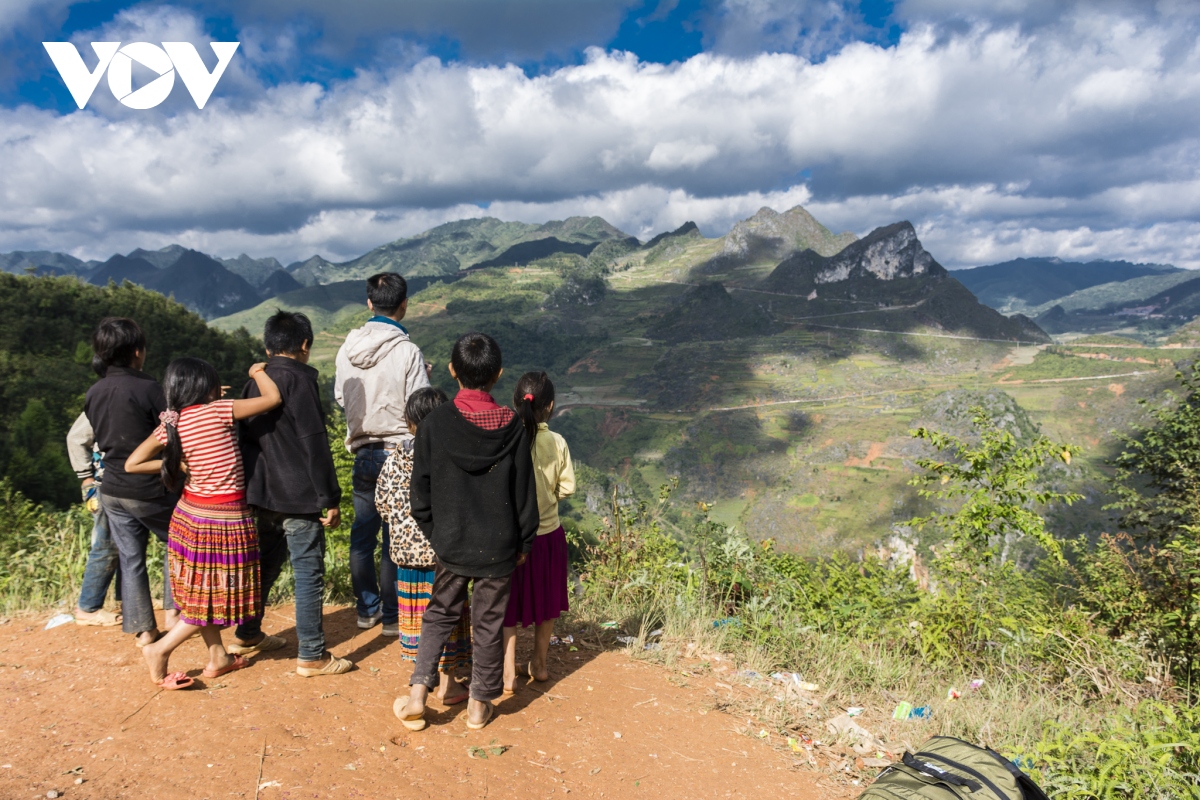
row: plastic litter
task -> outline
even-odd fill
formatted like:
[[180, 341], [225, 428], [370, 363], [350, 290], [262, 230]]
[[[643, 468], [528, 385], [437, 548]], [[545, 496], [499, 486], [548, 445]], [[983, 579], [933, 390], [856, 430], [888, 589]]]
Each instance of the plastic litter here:
[[636, 637], [630, 636], [618, 636], [616, 640], [619, 644], [628, 645], [633, 643], [636, 641]]
[[654, 638], [662, 636], [664, 630], [660, 628], [652, 631], [647, 634], [647, 638]]
[[865, 709], [861, 707], [851, 707], [846, 709], [847, 716], [852, 717], [860, 716], [864, 711]]
[[659, 643], [646, 643], [643, 649], [646, 651], [661, 651], [663, 646]]
[[920, 707], [916, 707], [911, 710], [909, 717], [915, 719], [929, 719], [932, 715], [932, 708], [929, 706], [922, 706]]
[[985, 683], [984, 679], [975, 679], [970, 682], [969, 687], [972, 691], [976, 691], [980, 689]]
[[751, 670], [743, 670], [736, 672], [739, 676], [750, 679], [757, 679], [761, 677], [759, 673], [755, 671]]
[[569, 634], [563, 637], [552, 636], [550, 640], [550, 645], [555, 646], [566, 644], [569, 645], [574, 643], [573, 636]]
[[1032, 758], [1018, 756], [1011, 759], [1011, 762], [1020, 769], [1025, 770], [1033, 769], [1036, 765]]
[[741, 626], [740, 620], [734, 617], [727, 617], [713, 622], [713, 628], [720, 628], [729, 625]]
[[61, 613], [51, 618], [47, 623], [44, 630], [48, 630], [69, 623], [74, 622], [74, 618], [71, 614]]
[[608, 621], [601, 624], [600, 627], [604, 629], [615, 629], [618, 627], [618, 623], [615, 621]]
[[761, 739], [765, 739], [769, 737], [769, 732], [765, 729], [761, 729], [756, 736]]
[[953, 687], [950, 687], [947, 692], [947, 701], [955, 701], [961, 697], [960, 691]]
[[826, 721], [826, 727], [830, 733], [847, 738], [852, 748], [857, 755], [863, 756], [887, 749], [886, 745], [867, 730], [845, 714]]
[[893, 713], [892, 718], [896, 720], [904, 720], [909, 718], [913, 709], [912, 705], [907, 702], [900, 702], [895, 709]]

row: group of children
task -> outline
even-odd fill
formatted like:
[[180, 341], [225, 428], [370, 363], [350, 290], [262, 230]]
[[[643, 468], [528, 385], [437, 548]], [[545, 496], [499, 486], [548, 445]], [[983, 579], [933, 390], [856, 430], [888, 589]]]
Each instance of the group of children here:
[[[319, 396], [316, 370], [307, 365], [314, 335], [305, 315], [279, 310], [264, 326], [268, 362], [252, 365], [240, 399], [225, 399], [217, 370], [201, 358], [179, 357], [168, 365], [162, 387], [143, 371], [146, 339], [132, 319], [104, 319], [94, 335], [95, 366], [101, 377], [88, 393], [84, 411], [106, 471], [99, 501], [120, 560], [124, 630], [135, 635], [156, 685], [173, 690], [193, 685], [187, 673], [169, 670], [170, 655], [184, 641], [199, 634], [209, 651], [203, 675], [212, 678], [247, 667], [247, 655], [284, 646], [284, 639], [261, 631], [264, 601], [288, 558], [296, 580], [297, 673], [306, 677], [347, 673], [353, 665], [326, 651], [323, 627], [325, 528], [338, 526], [339, 491]], [[358, 395], [344, 385], [340, 353], [338, 396], [358, 405], [347, 445], [356, 451], [355, 496], [371, 498], [382, 523], [385, 563], [394, 567], [401, 657], [414, 663], [409, 696], [397, 698], [392, 710], [408, 729], [422, 730], [429, 691], [445, 706], [467, 702], [467, 728], [482, 729], [494, 713], [494, 701], [515, 691], [519, 675], [548, 680], [547, 656], [555, 619], [568, 608], [567, 542], [557, 514], [558, 501], [574, 492], [574, 474], [566, 442], [546, 426], [554, 408], [554, 386], [545, 372], [526, 373], [517, 381], [512, 407], [499, 405], [490, 393], [503, 374], [501, 347], [485, 333], [468, 333], [455, 342], [448, 370], [460, 388], [453, 399], [428, 383], [428, 368], [418, 350], [404, 357], [426, 371], [415, 380], [396, 382], [394, 370], [370, 360], [356, 363]], [[368, 324], [399, 327], [410, 351], [407, 331], [399, 323], [407, 304], [404, 280], [384, 273], [368, 280], [368, 304], [376, 314]], [[167, 541], [166, 632], [160, 634], [152, 611], [145, 559], [150, 532]], [[375, 406], [403, 409], [404, 435], [386, 436], [361, 429]], [[533, 659], [516, 665], [516, 628], [536, 625]], [[386, 455], [372, 485], [359, 479], [357, 456]], [[360, 610], [359, 626], [369, 628], [386, 614], [376, 596], [376, 609]], [[226, 646], [221, 630], [237, 625], [232, 641]]]

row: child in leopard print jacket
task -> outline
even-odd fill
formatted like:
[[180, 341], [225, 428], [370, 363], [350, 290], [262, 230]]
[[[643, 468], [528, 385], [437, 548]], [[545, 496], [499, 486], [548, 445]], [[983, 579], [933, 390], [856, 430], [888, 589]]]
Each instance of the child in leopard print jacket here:
[[[402, 659], [412, 662], [416, 660], [423, 615], [428, 604], [434, 579], [435, 555], [428, 541], [410, 514], [409, 493], [413, 462], [412, 439], [408, 439], [389, 456], [380, 473], [376, 490], [376, 506], [381, 516], [390, 526], [390, 556], [397, 567], [397, 584]], [[464, 668], [469, 674], [472, 661], [470, 621], [470, 609], [464, 605], [462, 618], [443, 650], [439, 665], [439, 685], [435, 695], [447, 706], [468, 700], [468, 690], [455, 679], [457, 671]], [[419, 422], [436, 407], [448, 401], [446, 394], [435, 387], [426, 387], [411, 393], [406, 404], [405, 415], [409, 431], [415, 435]]]

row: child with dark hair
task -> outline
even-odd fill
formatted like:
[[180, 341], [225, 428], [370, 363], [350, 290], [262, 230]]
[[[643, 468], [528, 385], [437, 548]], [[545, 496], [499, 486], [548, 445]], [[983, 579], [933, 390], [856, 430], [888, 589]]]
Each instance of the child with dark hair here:
[[[93, 335], [93, 368], [101, 378], [88, 389], [83, 410], [93, 429], [95, 445], [105, 455], [105, 485], [99, 501], [120, 561], [122, 591], [122, 631], [135, 635], [135, 643], [141, 647], [155, 641], [160, 635], [154, 612], [145, 557], [151, 532], [165, 543], [176, 500], [153, 475], [130, 474], [124, 464], [135, 448], [153, 431], [166, 405], [163, 389], [153, 377], [141, 371], [146, 357], [146, 337], [135, 320], [124, 318], [104, 318]], [[164, 604], [168, 629], [178, 615], [172, 604], [167, 563], [163, 560]]]
[[[318, 383], [318, 371], [308, 365], [313, 338], [312, 325], [305, 314], [279, 310], [264, 323], [264, 341], [269, 358], [264, 368], [277, 387], [283, 404], [241, 423], [242, 458], [246, 474], [246, 503], [255, 509], [261, 568], [261, 592], [264, 602], [289, 559], [294, 577], [296, 631], [299, 642], [296, 671], [302, 678], [343, 674], [352, 668], [351, 662], [327, 652], [323, 624], [326, 529], [338, 527], [341, 493], [332, 457]], [[247, 654], [281, 648], [286, 640], [263, 632], [261, 616], [238, 625], [228, 653]], [[249, 381], [241, 394], [246, 400], [260, 397], [258, 381]]]
[[[514, 390], [513, 402], [527, 434], [531, 446], [540, 518], [537, 535], [527, 560], [515, 568], [504, 624], [505, 665], [504, 672], [505, 692], [513, 692], [517, 674], [523, 674], [539, 682], [549, 679], [547, 658], [555, 620], [569, 608], [568, 551], [565, 533], [559, 519], [557, 503], [575, 492], [575, 475], [568, 447], [562, 436], [548, 429], [548, 422], [554, 410], [555, 396], [554, 385], [545, 372], [528, 372], [521, 376]], [[516, 628], [536, 625], [533, 657], [521, 671], [516, 664]]]
[[[367, 305], [374, 315], [361, 327], [350, 331], [337, 354], [334, 389], [336, 401], [344, 408], [347, 426], [346, 449], [354, 454], [353, 481], [354, 521], [350, 530], [349, 564], [360, 629], [370, 629], [382, 622], [382, 635], [399, 636], [395, 565], [391, 560], [387, 526], [381, 523], [374, 498], [379, 473], [391, 452], [411, 438], [403, 417], [407, 398], [412, 392], [430, 385], [426, 363], [419, 347], [412, 340], [402, 322], [408, 308], [407, 281], [397, 273], [379, 273], [367, 279]], [[382, 554], [376, 567], [376, 557], [382, 535]]]
[[253, 399], [222, 400], [219, 376], [213, 366], [200, 358], [184, 357], [171, 362], [165, 376], [167, 409], [160, 415], [161, 423], [124, 463], [126, 472], [160, 476], [166, 488], [183, 493], [171, 519], [168, 546], [174, 602], [181, 612], [179, 621], [161, 640], [142, 649], [154, 682], [166, 690], [190, 687], [192, 679], [184, 672], [167, 673], [170, 654], [183, 642], [199, 631], [210, 653], [204, 676], [212, 679], [249, 665], [244, 656], [228, 654], [223, 645], [220, 628], [254, 619], [261, 614], [258, 540], [253, 517], [245, 502], [245, 479], [235, 434], [235, 422], [279, 407], [281, 394], [261, 363], [251, 366], [249, 374], [257, 383], [261, 396]]
[[408, 703], [397, 700], [392, 709], [409, 730], [425, 728], [424, 712], [428, 691], [437, 684], [437, 669], [445, 644], [460, 621], [469, 598], [473, 637], [473, 661], [467, 717], [467, 729], [478, 730], [486, 725], [494, 713], [493, 701], [503, 692], [503, 625], [513, 570], [530, 552], [540, 522], [528, 435], [514, 410], [497, 405], [490, 392], [503, 373], [500, 348], [493, 338], [477, 332], [461, 336], [452, 349], [450, 372], [460, 385], [454, 402], [439, 405], [422, 420], [415, 437], [413, 472], [410, 491], [411, 513], [437, 556], [431, 596], [424, 617]]
[[[376, 504], [380, 514], [389, 526], [391, 558], [397, 566], [397, 589], [399, 612], [399, 626], [403, 660], [416, 662], [423, 616], [428, 606], [435, 578], [436, 557], [428, 541], [411, 515], [410, 491], [413, 463], [413, 449], [410, 441], [395, 450], [388, 458], [380, 474], [376, 490]], [[459, 623], [453, 630], [442, 651], [438, 666], [439, 683], [434, 695], [445, 705], [450, 706], [467, 701], [468, 693], [456, 680], [457, 671], [471, 667], [471, 642], [469, 610], [465, 605]], [[449, 398], [436, 387], [424, 387], [410, 395], [406, 404], [405, 415], [409, 431], [415, 435], [422, 420]], [[402, 706], [406, 700], [400, 698], [395, 702]]]

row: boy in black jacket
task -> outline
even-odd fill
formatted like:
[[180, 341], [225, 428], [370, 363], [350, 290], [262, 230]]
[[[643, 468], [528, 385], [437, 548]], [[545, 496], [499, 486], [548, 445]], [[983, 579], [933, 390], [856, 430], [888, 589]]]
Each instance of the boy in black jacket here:
[[489, 393], [503, 372], [499, 345], [486, 334], [468, 333], [455, 342], [449, 371], [461, 387], [453, 403], [445, 403], [425, 417], [416, 433], [410, 497], [411, 513], [430, 542], [438, 561], [429, 604], [424, 617], [408, 703], [398, 697], [392, 709], [409, 730], [425, 728], [424, 712], [427, 693], [438, 683], [437, 666], [446, 640], [459, 621], [473, 580], [470, 596], [474, 658], [466, 727], [475, 731], [485, 726], [495, 710], [491, 702], [503, 693], [503, 651], [502, 628], [513, 570], [530, 552], [540, 522], [530, 445], [521, 420], [512, 409], [499, 406]]
[[[265, 322], [264, 341], [269, 358], [265, 370], [279, 388], [283, 403], [276, 409], [241, 422], [243, 460], [246, 476], [247, 504], [255, 508], [260, 551], [262, 597], [265, 602], [286, 558], [290, 557], [295, 579], [295, 615], [299, 647], [296, 674], [307, 677], [346, 673], [352, 663], [326, 652], [323, 625], [325, 527], [338, 527], [341, 493], [333, 463], [317, 381], [318, 371], [307, 364], [313, 339], [312, 325], [306, 315], [280, 310]], [[276, 649], [285, 645], [284, 639], [261, 632], [261, 618], [238, 626], [233, 643], [227, 648], [230, 653], [243, 654]], [[250, 381], [242, 392], [245, 399], [260, 396], [256, 382]]]

